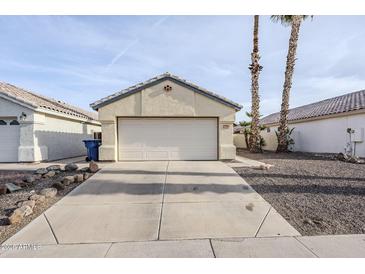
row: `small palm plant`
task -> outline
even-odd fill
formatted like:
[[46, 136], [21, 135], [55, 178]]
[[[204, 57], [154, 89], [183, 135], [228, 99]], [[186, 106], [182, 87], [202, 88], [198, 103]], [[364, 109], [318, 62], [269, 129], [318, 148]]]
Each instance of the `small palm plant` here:
[[[295, 128], [294, 127], [290, 129], [288, 126], [285, 131], [285, 145], [287, 148], [287, 152], [293, 151], [294, 146], [295, 142], [291, 135]], [[278, 142], [279, 144], [280, 137], [280, 133], [277, 131], [275, 131]]]

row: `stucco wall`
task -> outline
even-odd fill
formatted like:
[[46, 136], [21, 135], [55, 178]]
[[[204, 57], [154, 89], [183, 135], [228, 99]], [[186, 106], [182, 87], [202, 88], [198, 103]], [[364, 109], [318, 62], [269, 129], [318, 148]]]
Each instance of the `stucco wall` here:
[[[100, 159], [107, 161], [117, 161], [117, 142], [116, 125], [118, 116], [142, 116], [151, 117], [156, 116], [161, 117], [165, 116], [196, 117], [219, 117], [219, 154], [221, 159], [231, 159], [235, 158], [235, 148], [233, 144], [233, 123], [235, 119], [235, 109], [217, 102], [173, 82], [167, 80], [153, 86], [145, 89], [139, 92], [99, 108], [99, 119], [102, 124], [103, 142], [100, 151]], [[172, 90], [166, 93], [163, 88], [166, 84], [172, 86]]]
[[236, 148], [247, 148], [245, 140], [244, 134], [240, 133], [237, 133], [233, 135], [234, 144]]
[[[344, 148], [349, 139], [347, 132], [346, 133], [347, 128], [352, 128], [360, 130], [365, 128], [365, 114], [358, 114], [354, 115], [349, 115], [341, 117], [335, 117], [327, 119], [317, 120], [298, 123], [290, 123], [289, 128], [295, 127], [292, 136], [295, 142], [294, 150], [298, 151], [320, 153], [335, 153], [344, 152]], [[268, 145], [264, 148], [270, 150], [275, 150], [277, 146], [277, 139], [274, 131], [277, 130], [277, 126], [273, 127], [270, 127], [270, 133], [262, 131], [262, 135], [265, 139]], [[365, 157], [365, 142], [361, 142], [356, 144], [356, 155], [363, 157]]]
[[[70, 118], [65, 118], [44, 113], [22, 105], [16, 102], [6, 99], [0, 97], [0, 117], [12, 117], [17, 118], [20, 124], [19, 129], [19, 139], [14, 141], [18, 146], [17, 156], [13, 158], [21, 162], [28, 162], [48, 160], [54, 160], [58, 159], [85, 155], [86, 151], [82, 139], [93, 138], [93, 132], [100, 132], [102, 127]], [[23, 112], [27, 116], [21, 120], [19, 118]]]
[[44, 120], [42, 124], [38, 124], [35, 126], [34, 133], [37, 145], [41, 147], [43, 146], [47, 148], [47, 159], [41, 159], [44, 160], [53, 160], [86, 155], [86, 149], [82, 140], [93, 138], [93, 132], [101, 132], [100, 126], [84, 123], [80, 121], [72, 120], [56, 116], [46, 114], [44, 116]]

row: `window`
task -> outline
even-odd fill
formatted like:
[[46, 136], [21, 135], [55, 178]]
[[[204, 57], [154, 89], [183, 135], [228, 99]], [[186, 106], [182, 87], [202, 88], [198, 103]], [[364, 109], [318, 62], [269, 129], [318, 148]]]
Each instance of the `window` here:
[[271, 129], [270, 131], [270, 127], [267, 127], [267, 132], [270, 133]]
[[4, 120], [0, 120], [0, 126], [3, 125], [7, 125], [7, 124]]
[[16, 120], [12, 120], [10, 123], [10, 125], [19, 125], [19, 122]]

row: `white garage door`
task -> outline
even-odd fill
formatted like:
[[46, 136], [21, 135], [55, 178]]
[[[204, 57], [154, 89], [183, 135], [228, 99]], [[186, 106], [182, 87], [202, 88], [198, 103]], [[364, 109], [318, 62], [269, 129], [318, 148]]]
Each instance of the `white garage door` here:
[[119, 160], [217, 160], [217, 119], [213, 118], [119, 118], [118, 125]]
[[0, 162], [18, 162], [18, 157], [19, 135], [19, 125], [17, 121], [13, 119], [8, 119], [0, 118]]

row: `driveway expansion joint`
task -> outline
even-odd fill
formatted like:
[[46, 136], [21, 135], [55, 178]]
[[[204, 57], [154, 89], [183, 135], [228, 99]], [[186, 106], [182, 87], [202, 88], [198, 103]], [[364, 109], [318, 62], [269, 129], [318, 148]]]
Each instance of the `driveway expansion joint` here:
[[160, 233], [162, 222], [162, 218], [164, 202], [165, 190], [167, 179], [167, 177], [168, 169], [170, 161], [168, 161], [166, 167], [165, 173], [165, 177], [162, 189], [162, 193], [161, 206], [160, 216], [158, 229], [158, 233], [157, 240], [161, 239], [160, 238]]
[[59, 244], [59, 241], [52, 227], [50, 222], [47, 217], [45, 213], [43, 213], [43, 215], [45, 219], [48, 224], [50, 229], [57, 244]]

